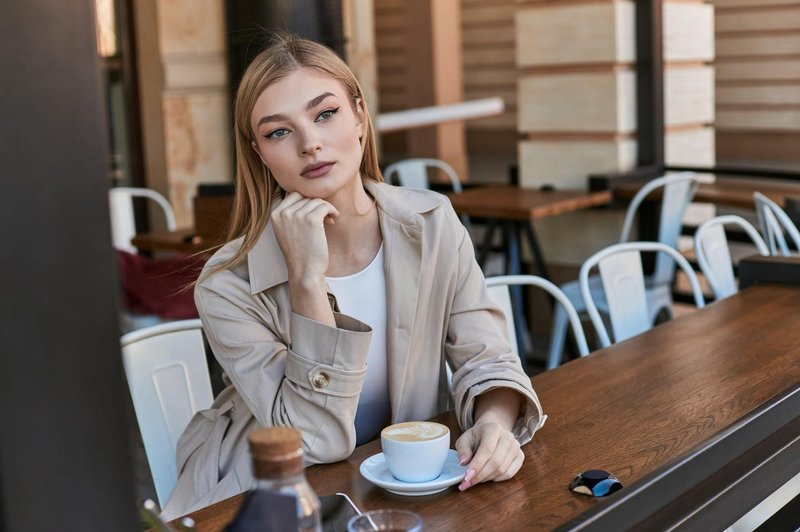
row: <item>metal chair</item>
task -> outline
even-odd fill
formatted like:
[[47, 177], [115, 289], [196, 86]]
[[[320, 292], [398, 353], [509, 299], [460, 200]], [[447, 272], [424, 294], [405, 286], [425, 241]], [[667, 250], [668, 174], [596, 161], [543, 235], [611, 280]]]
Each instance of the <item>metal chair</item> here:
[[589, 271], [598, 265], [601, 286], [606, 304], [615, 342], [622, 341], [650, 329], [653, 325], [653, 309], [646, 295], [646, 285], [641, 262], [641, 252], [658, 252], [676, 263], [688, 278], [691, 286], [696, 306], [701, 309], [705, 303], [697, 277], [689, 263], [675, 248], [659, 242], [627, 242], [613, 245], [597, 252], [584, 262], [579, 273], [579, 285], [586, 309], [596, 330], [602, 347], [608, 347], [611, 343], [607, 330], [594, 299], [594, 292], [590, 283]]
[[541, 277], [529, 275], [505, 275], [501, 276], [487, 277], [486, 282], [489, 296], [505, 313], [508, 330], [508, 337], [512, 345], [518, 354], [520, 353], [517, 331], [514, 322], [511, 301], [510, 286], [535, 286], [544, 290], [560, 304], [567, 316], [577, 343], [580, 355], [585, 357], [590, 352], [580, 320], [574, 307], [568, 298], [555, 284]]
[[136, 254], [136, 248], [131, 244], [131, 240], [136, 234], [136, 229], [133, 205], [133, 198], [138, 197], [146, 198], [156, 202], [163, 210], [168, 230], [173, 232], [176, 228], [176, 222], [173, 210], [168, 200], [161, 194], [153, 190], [145, 188], [117, 187], [109, 190], [109, 198], [112, 235], [112, 244], [114, 248]]
[[[461, 193], [463, 189], [459, 178], [455, 170], [447, 163], [441, 160], [432, 158], [412, 158], [396, 162], [386, 167], [383, 173], [387, 182], [392, 183], [396, 182], [399, 186], [429, 189], [430, 185], [428, 177], [428, 170], [432, 168], [440, 170], [446, 174], [450, 180], [452, 189], [456, 193]], [[472, 229], [468, 215], [461, 215], [460, 218], [472, 238]]]
[[742, 217], [734, 215], [725, 215], [710, 219], [700, 225], [695, 234], [695, 252], [697, 261], [713, 292], [716, 299], [722, 299], [736, 293], [738, 289], [734, 275], [733, 264], [725, 231], [725, 225], [735, 225], [743, 229], [755, 245], [761, 255], [770, 255], [766, 244], [754, 227]]
[[195, 412], [211, 407], [213, 398], [200, 320], [194, 319], [162, 324], [128, 333], [121, 338], [123, 362], [132, 400], [159, 503], [162, 507], [171, 493], [177, 480], [176, 448], [179, 439]]
[[754, 199], [761, 232], [769, 248], [770, 255], [778, 255], [789, 256], [791, 253], [787, 244], [784, 232], [789, 235], [796, 249], [800, 252], [800, 231], [791, 219], [779, 205], [764, 195], [758, 192], [753, 192]]
[[[692, 172], [681, 172], [652, 180], [643, 186], [634, 197], [628, 207], [619, 242], [628, 242], [631, 234], [638, 209], [647, 196], [657, 189], [662, 189], [658, 237], [658, 241], [674, 248], [677, 244], [680, 233], [684, 214], [695, 193], [699, 183], [698, 177]], [[652, 275], [647, 276], [645, 294], [650, 312], [647, 318], [653, 323], [661, 311], [666, 310], [671, 316], [672, 298], [671, 285], [675, 270], [674, 262], [660, 255], [656, 257], [655, 268]], [[567, 330], [567, 317], [561, 307], [555, 309], [549, 347], [547, 369], [551, 369], [559, 365], [563, 351]], [[579, 313], [586, 311], [578, 280], [559, 286]], [[589, 280], [596, 304], [600, 311], [607, 314], [608, 310], [599, 278], [595, 276]]]

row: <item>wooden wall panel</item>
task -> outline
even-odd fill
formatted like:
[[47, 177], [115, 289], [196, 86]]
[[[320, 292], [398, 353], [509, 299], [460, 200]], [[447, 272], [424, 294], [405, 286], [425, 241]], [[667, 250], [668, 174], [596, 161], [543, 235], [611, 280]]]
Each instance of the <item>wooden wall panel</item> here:
[[748, 8], [753, 7], [772, 7], [786, 5], [796, 4], [798, 0], [714, 0], [713, 2], [717, 10], [721, 11], [728, 8], [740, 8], [744, 7]]
[[714, 9], [712, 5], [704, 4], [673, 2], [664, 2], [663, 16], [664, 58], [665, 62], [684, 61], [711, 61], [714, 57]]
[[722, 10], [716, 16], [716, 27], [719, 35], [727, 34], [732, 32], [753, 31], [798, 30], [800, 26], [800, 3], [779, 9], [767, 9], [759, 8], [744, 10]]
[[375, 41], [377, 56], [377, 80], [379, 108], [379, 112], [388, 112], [407, 108], [408, 98], [407, 89], [408, 69], [406, 51], [406, 35], [405, 31], [406, 17], [406, 4], [401, 0], [374, 0]]
[[502, 115], [467, 122], [466, 127], [471, 156], [498, 151], [510, 155], [516, 153], [516, 142], [487, 146], [477, 139], [486, 137], [480, 132], [489, 131], [496, 132], [499, 138], [507, 139], [516, 133], [517, 117], [517, 80], [518, 74], [514, 61], [516, 47], [514, 29], [514, 14], [518, 7], [514, 0], [484, 0], [474, 1], [462, 0], [461, 6], [463, 47], [464, 93], [465, 100], [470, 100], [495, 96], [503, 98], [506, 107]]
[[708, 124], [714, 122], [714, 68], [710, 66], [702, 66], [690, 68], [667, 68], [664, 73], [665, 123], [667, 127], [676, 125], [695, 124]]
[[717, 84], [723, 84], [728, 81], [784, 80], [800, 81], [800, 58], [772, 58], [740, 59], [721, 56], [717, 58], [715, 65]]
[[636, 162], [636, 142], [632, 139], [618, 139], [610, 138], [605, 140], [550, 140], [523, 141], [519, 143], [520, 182], [530, 186], [552, 185], [561, 188], [586, 189], [586, 179], [589, 174], [601, 172], [618, 172], [634, 169]]
[[[748, 109], [728, 105], [719, 105], [716, 124], [719, 129], [756, 130], [800, 131], [800, 107], [794, 108], [761, 109], [753, 108]], [[797, 146], [794, 151], [798, 151]], [[800, 154], [797, 159], [800, 160]]]
[[717, 152], [722, 162], [735, 164], [743, 163], [769, 167], [800, 167], [800, 71], [800, 2], [794, 0], [716, 0], [717, 84], [716, 88]]
[[704, 127], [695, 129], [667, 131], [665, 135], [665, 160], [667, 165], [709, 167], [715, 164], [715, 130], [711, 127]]
[[519, 127], [521, 131], [533, 132], [562, 131], [624, 133], [636, 131], [635, 109], [635, 73], [630, 70], [609, 70], [605, 72], [571, 73], [527, 76], [519, 81]]
[[605, 3], [588, 3], [572, 4], [552, 3], [539, 6], [532, 4], [521, 6], [517, 14], [517, 63], [519, 67], [534, 66], [597, 63], [632, 63], [635, 57], [634, 22], [634, 3], [627, 1]]
[[718, 85], [716, 89], [716, 102], [722, 106], [729, 104], [772, 105], [779, 105], [792, 104], [800, 106], [800, 80], [782, 84], [766, 82], [760, 82], [744, 84], [736, 84]]
[[800, 55], [800, 30], [796, 33], [786, 34], [767, 34], [757, 33], [753, 35], [746, 34], [728, 35], [718, 35], [716, 39], [717, 55], [724, 57], [761, 56], [765, 58], [786, 55]]

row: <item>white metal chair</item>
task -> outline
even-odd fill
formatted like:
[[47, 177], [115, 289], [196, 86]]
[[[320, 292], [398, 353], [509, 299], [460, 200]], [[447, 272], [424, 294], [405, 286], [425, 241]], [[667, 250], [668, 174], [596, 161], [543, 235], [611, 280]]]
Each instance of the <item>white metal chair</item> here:
[[128, 333], [121, 338], [123, 362], [135, 412], [159, 502], [162, 508], [173, 489], [177, 479], [176, 449], [178, 440], [195, 413], [211, 406], [213, 399], [200, 319], [166, 323]]
[[[699, 181], [697, 176], [692, 172], [681, 172], [652, 180], [643, 186], [629, 204], [621, 233], [620, 242], [627, 242], [630, 238], [638, 209], [647, 196], [657, 189], [662, 188], [662, 194], [658, 235], [658, 241], [671, 247], [675, 248], [681, 231], [683, 216], [696, 191]], [[671, 316], [672, 298], [672, 290], [671, 285], [675, 270], [675, 263], [660, 254], [656, 258], [654, 271], [646, 280], [645, 295], [650, 313], [647, 317], [653, 323], [662, 310], [666, 310]], [[551, 369], [559, 365], [563, 351], [567, 330], [567, 317], [562, 308], [558, 306], [554, 313], [548, 356], [547, 369]], [[560, 287], [578, 312], [586, 311], [578, 281], [573, 281]], [[608, 306], [605, 300], [599, 277], [590, 278], [590, 285], [597, 306], [603, 314], [608, 314]]]
[[[447, 163], [441, 160], [433, 158], [412, 158], [396, 162], [386, 167], [383, 173], [387, 182], [392, 183], [396, 182], [399, 186], [429, 189], [430, 185], [428, 175], [429, 168], [434, 168], [443, 171], [450, 180], [452, 189], [456, 193], [461, 193], [463, 189], [459, 178], [455, 170]], [[468, 216], [460, 215], [461, 220], [472, 236], [471, 224]]]
[[513, 318], [514, 316], [511, 303], [510, 287], [526, 285], [542, 288], [562, 306], [567, 316], [577, 343], [580, 355], [585, 356], [589, 354], [589, 349], [581, 323], [575, 308], [566, 296], [555, 284], [541, 277], [529, 275], [506, 275], [502, 276], [486, 277], [486, 283], [489, 296], [503, 311], [506, 317], [509, 339], [516, 352], [520, 353], [517, 338], [517, 333]]
[[112, 235], [112, 244], [117, 249], [133, 253], [137, 252], [136, 248], [131, 244], [131, 239], [136, 235], [136, 229], [133, 202], [133, 197], [142, 197], [155, 201], [163, 210], [168, 230], [173, 232], [176, 228], [176, 222], [173, 210], [168, 200], [161, 194], [153, 190], [145, 188], [123, 187], [109, 189], [109, 198]]
[[653, 325], [654, 312], [646, 296], [645, 276], [642, 269], [641, 252], [658, 252], [677, 263], [689, 280], [692, 290], [696, 306], [701, 309], [705, 303], [697, 277], [690, 264], [675, 248], [659, 242], [626, 242], [610, 246], [594, 254], [582, 264], [579, 276], [579, 285], [586, 309], [596, 330], [602, 347], [607, 347], [612, 344], [607, 331], [594, 299], [594, 293], [590, 284], [589, 272], [593, 267], [598, 266], [601, 285], [615, 342], [624, 340], [650, 329]]
[[768, 246], [770, 254], [787, 256], [791, 254], [785, 238], [784, 231], [789, 235], [796, 249], [800, 252], [800, 231], [786, 213], [778, 204], [759, 192], [753, 192], [754, 199], [761, 232]]
[[[556, 285], [541, 277], [530, 275], [504, 275], [488, 277], [486, 279], [487, 292], [491, 300], [500, 307], [506, 318], [508, 339], [518, 356], [520, 352], [511, 300], [510, 287], [527, 285], [542, 288], [558, 302], [564, 308], [577, 343], [580, 356], [585, 356], [590, 353], [583, 329], [578, 315], [570, 301]], [[449, 389], [452, 395], [452, 371], [448, 363], [446, 369]]]
[[733, 263], [725, 231], [725, 225], [735, 225], [743, 229], [755, 245], [761, 255], [770, 255], [766, 244], [754, 227], [742, 217], [734, 215], [726, 215], [713, 218], [701, 224], [695, 234], [695, 252], [697, 261], [713, 292], [716, 299], [722, 299], [737, 292], [737, 284], [734, 276]]

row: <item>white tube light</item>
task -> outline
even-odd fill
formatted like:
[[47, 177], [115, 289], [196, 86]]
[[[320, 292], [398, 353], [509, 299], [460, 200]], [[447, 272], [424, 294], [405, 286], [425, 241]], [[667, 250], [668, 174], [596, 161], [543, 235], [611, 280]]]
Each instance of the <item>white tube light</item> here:
[[504, 109], [503, 99], [499, 97], [488, 98], [445, 105], [412, 109], [401, 111], [379, 114], [376, 120], [376, 129], [382, 133], [423, 127], [451, 121], [457, 121], [494, 116], [502, 113]]

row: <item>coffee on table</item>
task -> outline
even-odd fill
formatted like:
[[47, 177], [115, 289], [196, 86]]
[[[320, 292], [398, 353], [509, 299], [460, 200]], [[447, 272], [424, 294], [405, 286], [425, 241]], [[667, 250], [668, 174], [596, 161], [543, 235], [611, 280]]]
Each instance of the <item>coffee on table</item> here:
[[406, 482], [425, 482], [435, 479], [441, 474], [448, 454], [450, 442], [449, 427], [438, 423], [425, 421], [413, 421], [394, 424], [383, 429], [381, 433], [381, 445], [386, 462], [393, 476], [398, 480]]

